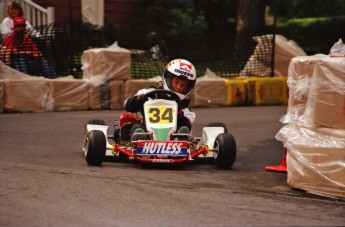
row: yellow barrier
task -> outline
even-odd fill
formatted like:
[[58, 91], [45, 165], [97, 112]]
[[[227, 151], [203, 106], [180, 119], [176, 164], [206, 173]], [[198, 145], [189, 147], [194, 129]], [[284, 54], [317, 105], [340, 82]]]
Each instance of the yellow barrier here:
[[286, 80], [284, 77], [272, 77], [274, 78], [268, 77], [262, 78], [256, 77], [253, 77], [249, 78], [249, 91], [251, 94], [253, 98], [253, 104], [256, 105], [267, 105], [282, 104], [286, 104], [288, 98]]
[[227, 105], [231, 106], [242, 105], [249, 105], [252, 103], [249, 91], [248, 90], [248, 79], [244, 79], [238, 78], [236, 79], [226, 79], [225, 81], [227, 92]]

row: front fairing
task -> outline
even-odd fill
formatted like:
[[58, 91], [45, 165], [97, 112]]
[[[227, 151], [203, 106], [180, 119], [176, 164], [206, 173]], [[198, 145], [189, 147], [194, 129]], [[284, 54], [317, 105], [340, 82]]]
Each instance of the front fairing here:
[[177, 103], [174, 101], [162, 99], [158, 99], [156, 100], [149, 100], [144, 103], [144, 110], [145, 120], [147, 131], [152, 133], [154, 140], [169, 140], [171, 134], [175, 132], [177, 127], [177, 112], [178, 110]]

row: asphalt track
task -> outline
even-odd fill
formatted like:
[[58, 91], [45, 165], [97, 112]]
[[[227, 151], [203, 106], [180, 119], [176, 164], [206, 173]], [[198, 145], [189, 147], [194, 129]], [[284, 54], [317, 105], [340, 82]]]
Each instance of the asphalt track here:
[[263, 167], [280, 163], [282, 144], [273, 137], [283, 125], [278, 120], [286, 113], [286, 106], [265, 106], [260, 107], [194, 108], [197, 115], [193, 128], [193, 135], [200, 136], [201, 128], [209, 122], [219, 121], [224, 122], [237, 141], [238, 153], [236, 161], [231, 170], [220, 170], [210, 163], [192, 163], [176, 166], [145, 166], [130, 162], [106, 162], [100, 167], [91, 167], [86, 164], [82, 151], [84, 125], [88, 120], [97, 118], [105, 120], [110, 127], [122, 111], [100, 111], [9, 114], [0, 114], [0, 226], [345, 226], [345, 202], [309, 194], [303, 191], [291, 188], [286, 182], [286, 174], [265, 171]]

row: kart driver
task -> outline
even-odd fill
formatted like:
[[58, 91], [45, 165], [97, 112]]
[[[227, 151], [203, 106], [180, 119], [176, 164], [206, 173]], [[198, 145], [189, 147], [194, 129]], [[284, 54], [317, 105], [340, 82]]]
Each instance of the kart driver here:
[[[159, 88], [175, 92], [180, 98], [181, 102], [181, 109], [178, 110], [177, 127], [177, 133], [183, 133], [190, 134], [191, 130], [191, 125], [195, 118], [196, 114], [190, 110], [189, 106], [190, 102], [189, 94], [193, 88], [197, 79], [196, 72], [194, 65], [190, 62], [184, 59], [175, 59], [168, 63], [164, 70], [162, 78], [163, 80], [163, 87]], [[155, 87], [150, 87], [148, 88], [139, 90], [136, 95], [131, 97], [125, 101], [125, 110], [129, 112], [135, 113], [140, 111], [144, 117], [143, 110], [143, 105], [145, 101], [143, 95], [157, 88]], [[140, 124], [140, 126], [136, 125], [134, 133], [144, 132], [145, 128], [144, 124]]]

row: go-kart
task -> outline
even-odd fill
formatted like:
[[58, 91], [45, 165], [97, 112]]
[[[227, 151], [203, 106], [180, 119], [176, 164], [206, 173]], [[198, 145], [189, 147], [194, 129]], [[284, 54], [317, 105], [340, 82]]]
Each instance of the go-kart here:
[[[140, 118], [136, 115], [131, 113], [125, 113], [121, 114], [120, 119], [115, 121], [114, 126], [114, 132], [112, 136], [108, 136], [108, 127], [103, 120], [96, 119], [88, 121], [85, 127], [85, 134], [84, 138], [83, 149], [86, 161], [89, 165], [96, 166], [100, 166], [107, 156], [112, 156], [121, 160], [126, 159], [133, 159], [143, 163], [182, 163], [201, 158], [212, 158], [218, 168], [227, 169], [231, 168], [236, 158], [236, 143], [234, 138], [227, 130], [226, 126], [220, 122], [216, 122], [210, 123], [203, 127], [201, 137], [196, 137], [189, 133], [177, 133], [177, 121], [178, 111], [181, 106], [180, 98], [173, 92], [161, 89], [157, 89], [147, 93], [144, 96], [144, 115], [146, 131], [142, 132], [136, 132], [137, 125], [141, 122]], [[109, 139], [114, 140], [113, 144], [109, 143]]]

